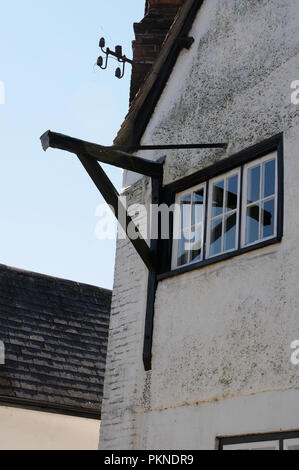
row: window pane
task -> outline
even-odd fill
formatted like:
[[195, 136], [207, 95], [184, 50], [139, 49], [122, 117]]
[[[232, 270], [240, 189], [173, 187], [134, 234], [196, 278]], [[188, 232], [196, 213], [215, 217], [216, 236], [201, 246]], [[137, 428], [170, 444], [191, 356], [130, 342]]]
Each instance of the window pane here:
[[250, 203], [256, 201], [260, 199], [260, 166], [256, 166], [258, 167], [250, 168], [248, 171], [248, 203]]
[[222, 218], [212, 221], [211, 225], [210, 246], [210, 256], [217, 255], [215, 254], [221, 253], [222, 247]]
[[247, 208], [246, 221], [246, 244], [251, 243], [259, 239], [259, 206], [252, 206]]
[[227, 194], [226, 211], [228, 211], [233, 210], [237, 208], [238, 194], [238, 175], [235, 175], [227, 179]]
[[224, 187], [224, 181], [216, 182], [213, 186], [213, 194], [212, 199], [213, 197], [212, 204], [212, 217], [214, 217], [220, 214], [222, 214], [223, 210], [223, 203], [224, 197], [223, 199]]
[[181, 232], [181, 236], [179, 240], [178, 241], [178, 248], [177, 265], [180, 266], [185, 264], [188, 263], [189, 243], [189, 231], [185, 231], [187, 232]]
[[275, 201], [276, 200], [272, 199], [265, 202], [264, 203], [262, 209], [262, 237], [264, 238], [269, 237], [274, 235], [274, 213]]
[[202, 222], [203, 216], [204, 195], [204, 190], [203, 188], [198, 191], [195, 192], [193, 196], [192, 215], [192, 225], [198, 224], [198, 223]]
[[224, 231], [225, 229], [224, 236], [224, 251], [235, 249], [236, 245], [236, 213], [233, 214], [225, 218], [225, 226]]
[[291, 439], [284, 439], [283, 444], [283, 449], [286, 450], [299, 450], [299, 440], [298, 438], [295, 438]]
[[275, 446], [271, 447], [263, 446], [265, 447], [255, 447], [248, 450], [276, 450], [276, 447]]
[[201, 260], [202, 246], [202, 227], [200, 224], [199, 226], [192, 228], [191, 235], [191, 241], [190, 245], [191, 254], [191, 261]]
[[275, 194], [275, 160], [270, 160], [272, 161], [265, 162], [263, 166], [263, 197], [265, 198], [274, 194]]
[[231, 444], [225, 445], [223, 446], [223, 450], [279, 450], [279, 441], [266, 441], [268, 440], [261, 442], [246, 442], [238, 444]]
[[181, 207], [181, 228], [183, 228], [190, 227], [191, 219], [191, 193], [187, 195], [182, 197], [180, 201]]

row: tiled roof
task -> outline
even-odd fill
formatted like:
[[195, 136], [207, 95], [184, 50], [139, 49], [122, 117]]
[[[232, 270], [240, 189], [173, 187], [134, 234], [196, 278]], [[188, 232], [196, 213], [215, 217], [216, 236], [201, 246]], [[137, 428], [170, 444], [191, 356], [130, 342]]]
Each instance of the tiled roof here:
[[0, 401], [7, 399], [11, 402], [26, 402], [54, 409], [79, 410], [100, 413], [103, 388], [111, 298], [111, 291], [88, 285], [24, 271], [0, 265], [0, 340], [5, 344], [5, 364], [0, 366]]

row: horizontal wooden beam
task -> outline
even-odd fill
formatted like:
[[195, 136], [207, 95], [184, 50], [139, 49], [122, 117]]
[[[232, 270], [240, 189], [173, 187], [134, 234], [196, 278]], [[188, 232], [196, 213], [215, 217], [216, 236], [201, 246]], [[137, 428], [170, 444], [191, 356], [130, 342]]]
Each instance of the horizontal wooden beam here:
[[[97, 161], [88, 155], [78, 154], [78, 157], [85, 169], [89, 175], [107, 203], [109, 205], [113, 208], [114, 213], [125, 233], [127, 233], [127, 228], [130, 224], [134, 229], [136, 238], [130, 240], [139, 255], [149, 270], [150, 271], [155, 271], [156, 266], [154, 254], [140, 233], [126, 209], [121, 203], [118, 192]], [[120, 207], [124, 212], [124, 217], [119, 212]]]
[[144, 175], [152, 177], [163, 178], [163, 162], [156, 162], [148, 160], [111, 148], [106, 148], [100, 145], [92, 143], [57, 133], [53, 132], [49, 130], [41, 136], [41, 141], [43, 149], [46, 151], [49, 147], [64, 150], [78, 155], [79, 154], [89, 156], [100, 162], [108, 164]]

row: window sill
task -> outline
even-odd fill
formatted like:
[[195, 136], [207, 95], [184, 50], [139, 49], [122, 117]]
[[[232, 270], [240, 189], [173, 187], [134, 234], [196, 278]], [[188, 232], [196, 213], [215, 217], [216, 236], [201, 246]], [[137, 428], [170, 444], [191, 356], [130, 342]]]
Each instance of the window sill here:
[[157, 277], [157, 281], [159, 281], [172, 277], [210, 265], [219, 262], [241, 255], [248, 252], [274, 244], [281, 242], [282, 238], [281, 236], [277, 236], [277, 237], [270, 239], [265, 240], [255, 244], [233, 251], [228, 252], [199, 262], [183, 266], [164, 273], [158, 274]]

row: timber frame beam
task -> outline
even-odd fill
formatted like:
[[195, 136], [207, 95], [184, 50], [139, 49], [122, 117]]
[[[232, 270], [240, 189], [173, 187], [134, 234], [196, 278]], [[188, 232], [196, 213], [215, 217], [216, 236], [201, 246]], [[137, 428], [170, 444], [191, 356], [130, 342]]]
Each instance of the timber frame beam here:
[[135, 156], [129, 153], [113, 149], [113, 147], [106, 147], [57, 133], [56, 133], [49, 130], [41, 136], [42, 147], [46, 151], [49, 147], [64, 150], [76, 154], [86, 155], [100, 162], [108, 164], [127, 170], [151, 177], [163, 177], [163, 163], [159, 162], [155, 162]]
[[154, 180], [162, 181], [163, 175], [163, 165], [164, 161], [153, 162], [121, 152], [103, 149], [100, 145], [94, 144], [53, 132], [48, 131], [41, 136], [42, 147], [46, 151], [49, 147], [61, 149], [76, 154], [85, 169], [107, 203], [112, 209], [119, 223], [126, 234], [129, 226], [131, 226], [135, 234], [134, 238], [129, 238], [132, 244], [150, 272], [156, 272], [156, 254], [143, 238], [139, 230], [125, 208], [116, 189], [98, 162], [99, 161], [149, 176]]
[[160, 204], [160, 195], [163, 184], [163, 165], [166, 158], [161, 158], [157, 161], [151, 161], [133, 155], [125, 151], [149, 150], [195, 149], [212, 148], [227, 148], [227, 143], [198, 144], [158, 145], [127, 147], [106, 147], [50, 131], [46, 131], [41, 137], [42, 146], [45, 151], [50, 147], [67, 151], [76, 155], [107, 203], [112, 209], [122, 229], [127, 235], [129, 225], [134, 228], [135, 237], [129, 239], [149, 271], [148, 278], [147, 298], [145, 324], [143, 355], [144, 368], [148, 372], [151, 368], [155, 299], [158, 280], [157, 276], [158, 268], [158, 240], [151, 239], [150, 246], [144, 239], [124, 206], [116, 189], [98, 162], [109, 164], [130, 171], [151, 177], [152, 187], [152, 204]]
[[156, 266], [155, 253], [150, 248], [140, 233], [139, 230], [128, 213], [126, 209], [120, 200], [118, 192], [97, 161], [96, 161], [88, 155], [78, 154], [78, 158], [96, 186], [109, 206], [113, 208], [113, 211], [124, 232], [127, 233], [127, 228], [131, 225], [134, 229], [135, 236], [134, 239], [130, 238], [130, 240], [134, 247], [148, 269], [150, 271], [156, 271]]

